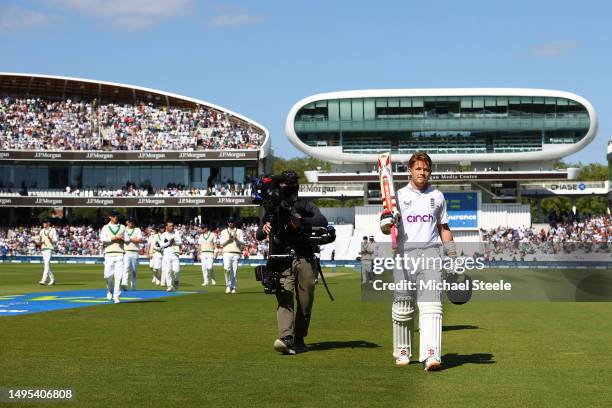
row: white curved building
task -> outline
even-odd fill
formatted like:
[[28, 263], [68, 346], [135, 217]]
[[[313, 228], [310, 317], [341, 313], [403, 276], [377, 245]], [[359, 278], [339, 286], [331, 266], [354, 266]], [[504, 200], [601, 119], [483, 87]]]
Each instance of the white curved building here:
[[550, 90], [507, 88], [459, 88], [455, 89], [414, 89], [360, 90], [324, 93], [304, 98], [292, 107], [286, 119], [286, 133], [290, 141], [299, 149], [309, 155], [335, 164], [354, 164], [375, 163], [378, 153], [391, 151], [395, 162], [405, 162], [416, 151], [426, 151], [438, 165], [466, 162], [476, 165], [519, 163], [550, 163], [580, 150], [593, 140], [597, 133], [598, 120], [593, 106], [584, 98], [568, 92]]

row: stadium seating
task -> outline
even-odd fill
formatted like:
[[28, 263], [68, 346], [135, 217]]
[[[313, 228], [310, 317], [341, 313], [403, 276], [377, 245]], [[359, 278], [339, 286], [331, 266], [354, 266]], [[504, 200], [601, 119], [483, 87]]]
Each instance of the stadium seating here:
[[93, 101], [73, 101], [69, 99], [57, 101], [34, 98], [16, 98], [6, 97], [0, 99], [0, 149], [5, 150], [187, 150], [232, 149], [258, 149], [263, 145], [264, 135], [261, 129], [256, 129], [229, 118], [227, 114], [201, 106], [195, 110], [156, 106], [152, 104], [138, 103], [130, 105], [108, 104], [98, 104]]

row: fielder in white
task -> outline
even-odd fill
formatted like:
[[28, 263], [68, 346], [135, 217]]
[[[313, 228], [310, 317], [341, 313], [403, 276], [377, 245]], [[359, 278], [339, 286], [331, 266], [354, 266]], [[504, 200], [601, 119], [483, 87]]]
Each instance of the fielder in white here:
[[51, 227], [48, 218], [43, 221], [43, 227], [35, 241], [40, 247], [44, 266], [43, 275], [38, 284], [45, 285], [48, 277], [49, 281], [48, 285], [51, 286], [55, 284], [55, 277], [51, 267], [51, 261], [52, 253], [55, 249], [55, 246], [58, 240], [58, 236], [55, 228]]
[[[448, 217], [444, 196], [440, 191], [429, 185], [429, 180], [431, 173], [431, 160], [426, 153], [415, 153], [408, 162], [412, 179], [410, 183], [397, 191], [396, 198], [399, 213], [396, 218], [396, 224], [398, 228], [397, 251], [402, 258], [406, 253], [410, 258], [440, 259], [442, 248], [450, 258], [457, 256], [452, 234], [448, 226]], [[395, 281], [399, 282], [403, 280], [416, 282], [416, 301], [419, 311], [419, 326], [420, 338], [419, 361], [423, 363], [424, 371], [438, 371], [441, 367], [442, 312], [441, 292], [434, 290], [421, 290], [419, 282], [442, 281], [442, 272], [433, 261], [413, 271], [395, 267], [394, 272]], [[411, 343], [411, 322], [413, 318], [415, 293], [407, 291], [396, 291], [392, 309], [393, 341], [393, 353], [397, 365], [408, 365], [412, 354]]]
[[136, 290], [138, 261], [139, 257], [140, 245], [143, 241], [143, 236], [141, 230], [137, 227], [135, 227], [135, 221], [133, 217], [129, 217], [126, 221], [125, 236], [124, 272], [121, 284], [126, 291], [128, 286], [128, 281], [130, 282], [129, 286], [131, 290]]
[[125, 227], [118, 223], [118, 212], [114, 210], [109, 214], [110, 222], [103, 227], [100, 234], [100, 239], [104, 249], [104, 278], [107, 282], [108, 291], [107, 294], [107, 299], [112, 300], [116, 303], [120, 303], [120, 299], [121, 291], [120, 286], [124, 271], [124, 258], [125, 252], [124, 248], [125, 232]]
[[223, 249], [223, 262], [226, 287], [226, 293], [236, 293], [237, 272], [238, 262], [244, 242], [243, 230], [236, 228], [236, 220], [231, 217], [227, 221], [227, 228], [222, 231], [220, 237], [220, 242]]
[[203, 276], [203, 282], [202, 286], [207, 286], [209, 282], [209, 275], [212, 286], [216, 285], [213, 268], [213, 263], [216, 240], [214, 233], [209, 230], [209, 226], [206, 224], [202, 224], [202, 232], [198, 239], [198, 250]]
[[147, 255], [150, 260], [149, 265], [152, 270], [152, 283], [158, 285], [162, 285], [161, 277], [162, 261], [161, 235], [165, 230], [165, 225], [161, 224], [156, 230], [154, 226], [153, 234], [150, 235], [148, 240], [147, 251], [146, 250]]
[[166, 231], [161, 236], [161, 247], [163, 252], [162, 259], [162, 272], [166, 278], [167, 293], [178, 289], [179, 285], [180, 267], [179, 259], [180, 251], [180, 245], [182, 245], [182, 240], [178, 232], [174, 231], [174, 223], [169, 220], [166, 224]]

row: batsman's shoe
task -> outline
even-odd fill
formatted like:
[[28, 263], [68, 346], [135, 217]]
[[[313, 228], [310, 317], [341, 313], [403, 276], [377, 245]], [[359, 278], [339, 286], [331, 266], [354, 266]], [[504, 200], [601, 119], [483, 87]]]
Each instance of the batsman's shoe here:
[[400, 356], [395, 358], [395, 362], [396, 366], [408, 366], [410, 362], [410, 361], [409, 357], [404, 355], [405, 356]]
[[41, 285], [46, 285], [44, 281], [39, 281], [38, 283]]
[[154, 283], [156, 283], [156, 279], [154, 277], [152, 280], [152, 283], [156, 284]]
[[203, 282], [201, 286], [208, 286], [208, 283], [205, 282], [204, 284]]
[[424, 370], [425, 371], [440, 371], [441, 369], [441, 362], [437, 359], [434, 357], [429, 357], [423, 362]]
[[166, 292], [173, 292], [175, 289], [171, 286], [169, 286], [166, 290]]
[[113, 300], [114, 304], [119, 304], [120, 302], [121, 301], [117, 298]]
[[237, 293], [236, 292], [236, 288], [232, 288], [230, 293], [233, 294]]
[[112, 293], [109, 291], [108, 291], [106, 296], [108, 301], [112, 300]]
[[231, 292], [231, 288], [228, 286], [227, 285], [225, 292], [227, 294], [229, 294]]
[[273, 346], [275, 351], [287, 355], [295, 355], [296, 351], [294, 347], [294, 341], [292, 336], [286, 336], [275, 340]]
[[211, 281], [212, 286], [215, 286], [216, 284], [216, 282], [213, 278]]
[[48, 286], [54, 286], [55, 285], [55, 281], [50, 281], [52, 282], [49, 282]]

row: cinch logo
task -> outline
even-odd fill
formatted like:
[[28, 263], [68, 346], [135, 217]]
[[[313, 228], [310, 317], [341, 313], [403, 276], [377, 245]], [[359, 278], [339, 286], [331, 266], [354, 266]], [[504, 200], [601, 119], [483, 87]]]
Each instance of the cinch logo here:
[[433, 215], [429, 214], [425, 214], [423, 215], [408, 215], [406, 219], [408, 223], [427, 222], [433, 222], [434, 218]]

